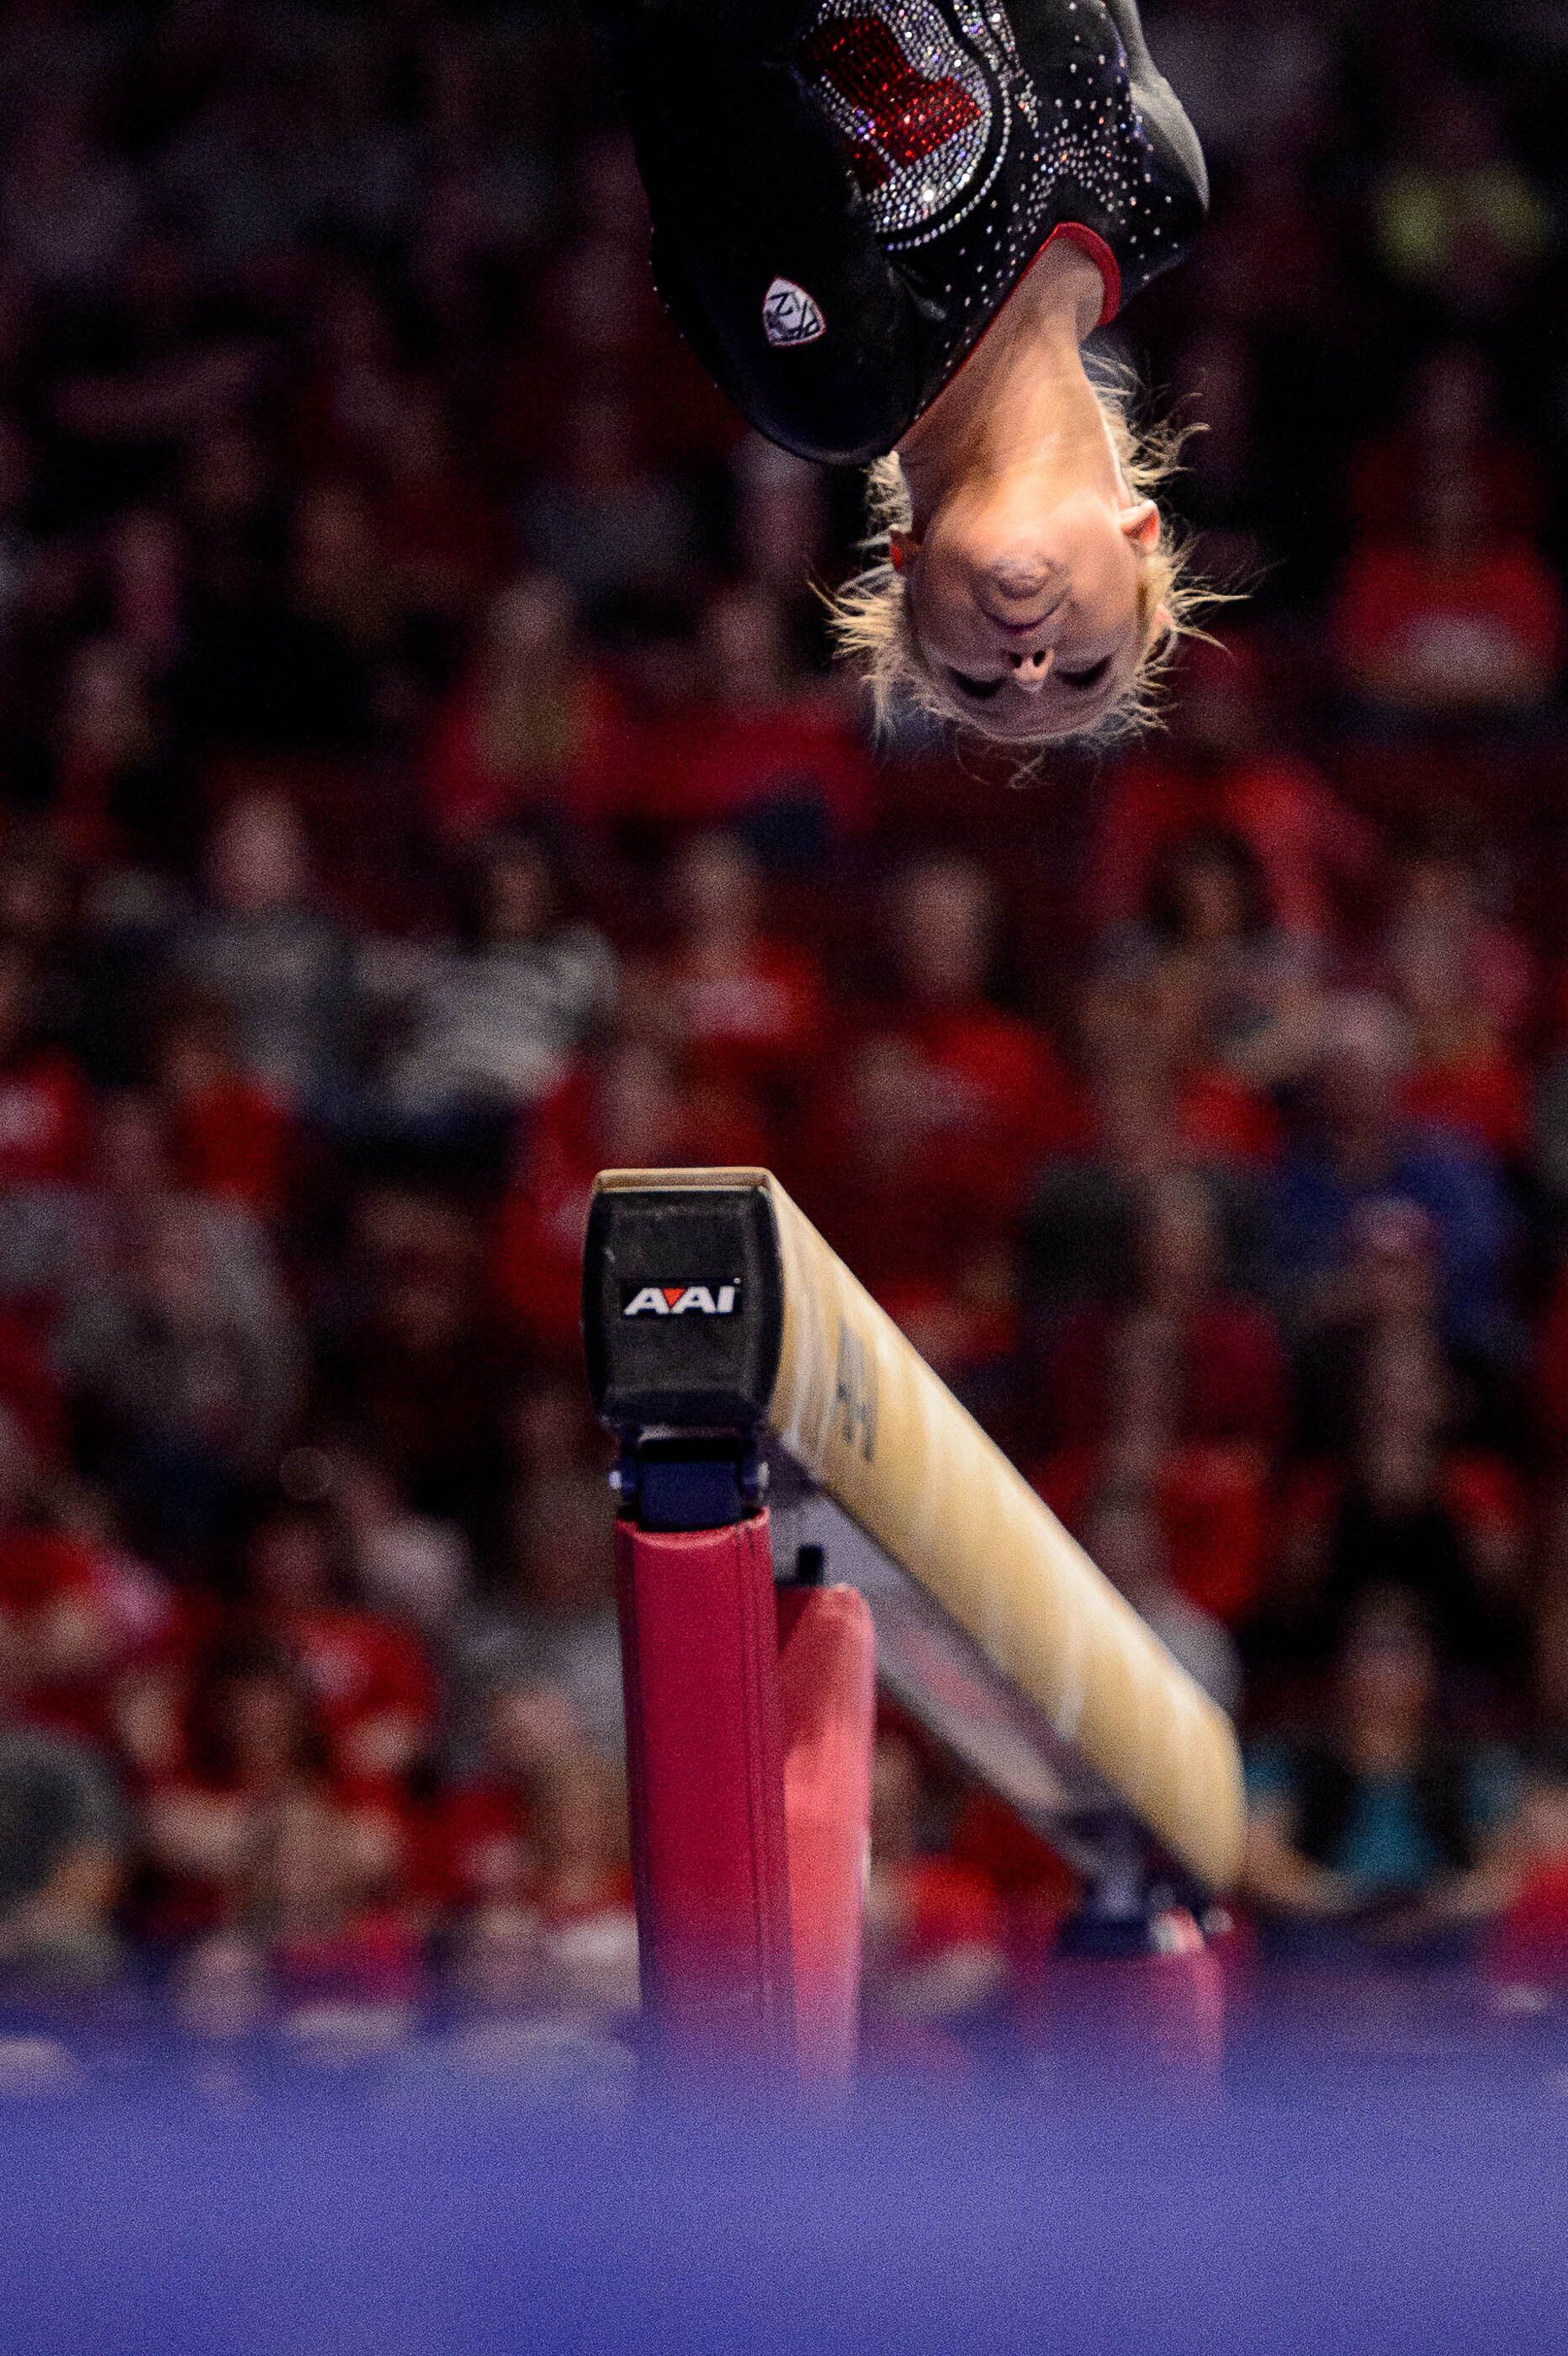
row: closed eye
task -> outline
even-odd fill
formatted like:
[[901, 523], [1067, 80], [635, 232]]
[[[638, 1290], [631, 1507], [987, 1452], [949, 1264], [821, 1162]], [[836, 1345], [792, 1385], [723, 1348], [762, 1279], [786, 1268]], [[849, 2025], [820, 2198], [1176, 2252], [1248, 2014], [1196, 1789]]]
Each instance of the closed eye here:
[[1083, 691], [1090, 690], [1103, 682], [1110, 670], [1113, 658], [1108, 655], [1083, 670], [1071, 673], [1058, 669], [1052, 674], [1058, 681], [1071, 688]]
[[1005, 682], [1004, 679], [976, 680], [954, 671], [951, 676], [955, 684], [966, 695], [975, 700], [988, 700], [997, 694]]

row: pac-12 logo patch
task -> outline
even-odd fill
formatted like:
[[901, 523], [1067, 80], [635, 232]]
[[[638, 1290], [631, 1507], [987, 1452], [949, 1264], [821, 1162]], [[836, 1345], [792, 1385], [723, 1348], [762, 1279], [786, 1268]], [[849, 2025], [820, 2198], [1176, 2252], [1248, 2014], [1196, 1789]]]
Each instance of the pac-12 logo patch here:
[[622, 1312], [624, 1319], [645, 1315], [675, 1316], [696, 1314], [709, 1317], [728, 1317], [735, 1314], [740, 1289], [739, 1281], [711, 1287], [704, 1284], [648, 1285], [638, 1288], [624, 1286]]
[[817, 341], [827, 331], [827, 323], [818, 303], [803, 287], [782, 277], [774, 277], [763, 301], [763, 327], [769, 344], [784, 349]]

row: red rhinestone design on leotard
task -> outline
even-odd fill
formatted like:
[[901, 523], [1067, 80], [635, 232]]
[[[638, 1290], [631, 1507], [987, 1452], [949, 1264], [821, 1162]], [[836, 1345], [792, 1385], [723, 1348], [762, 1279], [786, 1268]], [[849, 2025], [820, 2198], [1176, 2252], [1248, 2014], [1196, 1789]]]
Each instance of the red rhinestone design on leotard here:
[[928, 77], [903, 53], [886, 21], [868, 9], [819, 21], [802, 46], [801, 63], [821, 84], [833, 91], [857, 117], [858, 134], [852, 147], [858, 171], [869, 186], [881, 186], [895, 169], [920, 163], [982, 118], [982, 106], [955, 76]]

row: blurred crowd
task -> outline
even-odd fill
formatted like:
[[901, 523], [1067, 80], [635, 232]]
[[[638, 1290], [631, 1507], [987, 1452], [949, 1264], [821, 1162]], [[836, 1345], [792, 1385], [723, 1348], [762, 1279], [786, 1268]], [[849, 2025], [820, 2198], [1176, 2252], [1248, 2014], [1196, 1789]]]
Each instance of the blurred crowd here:
[[[605, 1164], [766, 1163], [1248, 1735], [1255, 1814], [1238, 1953], [1462, 1960], [1500, 1990], [1568, 1984], [1568, 710], [1564, 710], [1568, 27], [1550, 7], [1185, 0], [1147, 13], [1212, 157], [1216, 218], [1199, 261], [1139, 305], [1125, 348], [1191, 435], [1176, 503], [1227, 606], [1182, 661], [1157, 734], [1021, 781], [912, 719], [874, 747], [852, 690], [828, 675], [814, 588], [848, 562], [859, 495], [748, 435], [664, 324], [647, 278], [645, 215], [594, 32], [560, 6], [20, 0], [0, 8], [0, 2005], [113, 2021], [149, 2007], [202, 2053], [400, 2046], [419, 2028], [479, 2069], [561, 2067], [635, 2008], [606, 1467], [578, 1366], [577, 1280], [588, 1185]], [[892, 2051], [1037, 2001], [1069, 1877], [892, 1717], [879, 1746], [868, 1967], [874, 2032]]]

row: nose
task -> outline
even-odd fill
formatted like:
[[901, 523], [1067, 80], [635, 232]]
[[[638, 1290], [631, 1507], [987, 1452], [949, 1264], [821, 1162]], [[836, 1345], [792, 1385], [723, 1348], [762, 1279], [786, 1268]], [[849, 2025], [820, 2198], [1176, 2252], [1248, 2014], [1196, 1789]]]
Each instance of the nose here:
[[1055, 594], [1060, 584], [1059, 569], [1035, 557], [1019, 556], [996, 562], [987, 573], [987, 586], [992, 595], [1002, 604], [1035, 606]]
[[1053, 662], [1054, 649], [1048, 648], [1008, 657], [1014, 674], [1014, 684], [1027, 693], [1038, 693], [1042, 690]]

